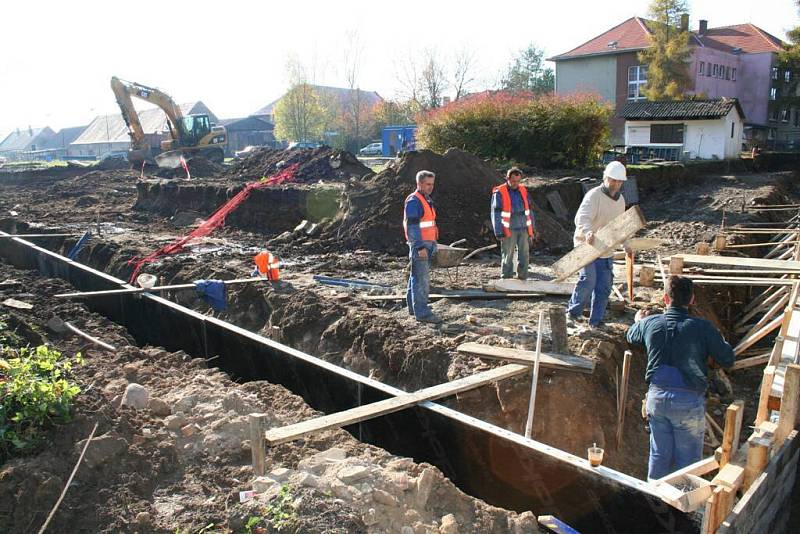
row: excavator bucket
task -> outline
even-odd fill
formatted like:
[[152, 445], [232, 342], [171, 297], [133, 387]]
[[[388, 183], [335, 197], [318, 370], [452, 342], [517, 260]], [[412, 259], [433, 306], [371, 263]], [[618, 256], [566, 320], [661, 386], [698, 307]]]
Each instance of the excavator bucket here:
[[181, 167], [181, 157], [184, 157], [185, 162], [191, 158], [191, 154], [186, 154], [181, 150], [171, 150], [159, 154], [155, 157], [155, 161], [159, 168], [175, 169]]
[[149, 147], [142, 149], [130, 149], [128, 152], [128, 160], [134, 168], [138, 168], [144, 162], [148, 164], [152, 164], [156, 161], [153, 158]]

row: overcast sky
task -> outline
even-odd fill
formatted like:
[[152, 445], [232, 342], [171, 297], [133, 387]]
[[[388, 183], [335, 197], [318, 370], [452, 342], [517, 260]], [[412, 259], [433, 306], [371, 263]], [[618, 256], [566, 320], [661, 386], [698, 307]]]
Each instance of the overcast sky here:
[[[0, 140], [14, 128], [49, 126], [55, 129], [86, 124], [96, 115], [119, 112], [108, 84], [112, 75], [165, 89], [179, 103], [202, 99], [219, 118], [245, 116], [280, 96], [287, 87], [286, 62], [291, 55], [308, 65], [316, 65], [316, 83], [345, 86], [342, 66], [347, 33], [355, 31], [364, 47], [359, 87], [391, 98], [398, 92], [397, 62], [432, 47], [444, 58], [465, 46], [475, 52], [480, 73], [478, 89], [494, 82], [514, 53], [532, 41], [552, 56], [570, 49], [634, 15], [646, 16], [648, 0], [545, 0], [474, 2], [435, 0], [404, 0], [400, 2], [313, 1], [277, 2], [232, 0], [218, 1], [120, 1], [4, 0], [0, 6]], [[691, 0], [692, 29], [699, 19], [708, 19], [711, 27], [750, 22], [779, 37], [799, 22], [794, 0]]]

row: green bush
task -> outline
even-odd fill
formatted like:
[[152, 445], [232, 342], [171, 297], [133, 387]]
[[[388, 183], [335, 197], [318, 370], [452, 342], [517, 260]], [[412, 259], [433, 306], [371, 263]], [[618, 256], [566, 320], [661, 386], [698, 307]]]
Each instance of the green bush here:
[[460, 148], [484, 158], [499, 160], [512, 160], [546, 168], [585, 167], [596, 162], [607, 143], [612, 107], [595, 95], [585, 94], [562, 97], [553, 95], [537, 96], [530, 93], [513, 93], [498, 91], [472, 95], [444, 107], [419, 115], [417, 138], [419, 146], [440, 152], [452, 147]]
[[43, 430], [52, 425], [69, 421], [74, 397], [80, 392], [80, 388], [72, 381], [72, 366], [82, 362], [80, 353], [71, 359], [62, 357], [61, 353], [43, 345], [35, 348], [23, 348], [16, 350], [6, 347], [2, 349], [0, 361], [0, 461], [4, 461], [13, 454], [22, 454], [35, 448], [43, 440]]

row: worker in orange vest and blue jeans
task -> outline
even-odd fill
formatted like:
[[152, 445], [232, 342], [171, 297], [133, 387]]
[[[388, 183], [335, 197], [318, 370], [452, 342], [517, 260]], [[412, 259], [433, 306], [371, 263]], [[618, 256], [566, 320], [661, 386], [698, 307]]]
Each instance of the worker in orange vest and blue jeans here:
[[527, 279], [529, 260], [530, 241], [534, 240], [535, 233], [531, 202], [526, 189], [521, 183], [522, 173], [520, 169], [513, 167], [506, 172], [506, 183], [494, 188], [492, 196], [491, 209], [491, 216], [495, 237], [500, 240], [502, 261], [501, 274], [502, 279], [511, 278], [514, 272], [514, 253], [517, 252], [516, 275], [521, 281]]
[[417, 189], [405, 199], [403, 224], [407, 243], [409, 247], [409, 255], [411, 267], [411, 272], [408, 282], [406, 300], [409, 314], [415, 317], [418, 322], [440, 323], [441, 319], [434, 315], [428, 304], [428, 300], [430, 285], [430, 268], [436, 251], [438, 236], [438, 230], [436, 224], [436, 212], [431, 195], [434, 187], [435, 173], [425, 170], [421, 170], [416, 175]]

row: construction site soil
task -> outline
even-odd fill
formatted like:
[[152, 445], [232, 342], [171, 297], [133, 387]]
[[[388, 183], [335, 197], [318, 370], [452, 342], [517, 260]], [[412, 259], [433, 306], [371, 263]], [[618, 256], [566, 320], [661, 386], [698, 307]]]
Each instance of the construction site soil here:
[[[500, 182], [500, 172], [473, 156], [451, 148], [444, 156], [424, 151], [405, 155], [371, 178], [348, 180], [337, 193], [340, 210], [315, 233], [294, 229], [307, 212], [296, 213], [252, 196], [221, 230], [145, 267], [166, 283], [241, 278], [251, 271], [253, 254], [267, 246], [282, 259], [281, 282], [231, 286], [227, 312], [214, 312], [190, 290], [166, 295], [178, 303], [225, 320], [364, 375], [409, 391], [466, 376], [501, 364], [454, 351], [461, 342], [472, 341], [516, 348], [533, 348], [538, 311], [564, 304], [565, 297], [485, 300], [437, 300], [431, 306], [444, 322], [438, 326], [416, 324], [400, 301], [365, 301], [362, 290], [330, 287], [313, 281], [314, 274], [385, 284], [389, 293], [404, 294], [407, 272], [401, 224], [403, 199], [413, 190], [414, 173], [423, 168], [437, 172], [435, 195], [442, 243], [464, 238], [471, 248], [494, 243], [488, 220], [490, 190]], [[116, 354], [97, 353], [79, 372], [88, 392], [81, 396], [75, 422], [52, 433], [53, 443], [36, 456], [10, 461], [0, 473], [1, 502], [19, 503], [0, 513], [0, 530], [25, 531], [41, 523], [77, 456], [73, 444], [86, 437], [94, 421], [102, 421], [98, 434], [125, 440], [123, 459], [78, 472], [79, 484], [71, 488], [56, 520], [88, 531], [174, 531], [176, 527], [200, 528], [211, 522], [236, 531], [256, 508], [234, 504], [238, 490], [250, 489], [249, 447], [243, 447], [247, 412], [266, 410], [279, 426], [315, 415], [299, 398], [280, 387], [262, 382], [236, 384], [203, 362], [158, 349], [134, 347], [123, 329], [75, 304], [55, 303], [48, 296], [66, 289], [61, 283], [3, 267], [1, 278], [23, 279], [23, 289], [5, 290], [7, 294], [35, 304], [27, 323], [40, 326], [56, 313], [122, 348]], [[100, 231], [75, 260], [127, 280], [133, 268], [128, 262], [184, 235], [232, 194], [211, 194], [205, 202], [184, 202], [190, 193], [147, 192], [152, 177], [138, 183], [138, 171], [92, 172], [0, 177], [0, 229], [11, 232], [44, 231], [76, 233], [75, 237], [35, 239], [36, 243], [64, 254], [99, 217]], [[271, 450], [270, 467], [286, 466], [299, 478], [298, 461], [335, 446], [346, 450], [348, 459], [376, 468], [371, 491], [332, 483], [321, 490], [290, 481], [302, 531], [399, 531], [405, 525], [420, 533], [439, 528], [446, 513], [454, 513], [461, 532], [505, 531], [532, 518], [493, 508], [462, 494], [434, 468], [396, 460], [382, 450], [361, 444], [343, 431], [329, 431]], [[604, 464], [642, 479], [646, 476], [648, 434], [639, 420], [645, 359], [639, 351], [632, 364], [624, 439], [616, 446], [618, 376], [626, 344], [623, 336], [637, 309], [661, 305], [661, 290], [640, 287], [622, 311], [611, 311], [601, 331], [570, 331], [569, 350], [597, 362], [593, 375], [543, 368], [539, 381], [533, 438], [581, 457], [593, 442], [607, 449]], [[796, 201], [795, 178], [789, 173], [692, 176], [680, 173], [659, 182], [640, 177], [641, 206], [649, 223], [640, 235], [665, 239], [660, 248], [640, 254], [641, 259], [693, 250], [695, 242], [712, 240], [725, 216], [725, 226], [769, 218], [741, 211], [742, 202], [776, 204]], [[570, 215], [577, 209], [584, 185], [576, 178], [529, 177], [525, 180], [534, 198], [542, 241], [533, 249], [530, 279], [552, 279], [550, 266], [571, 243], [571, 221], [557, 215], [545, 195], [557, 190]], [[453, 408], [515, 432], [524, 430], [531, 377], [521, 376], [444, 401]], [[128, 381], [139, 381], [176, 411], [181, 398], [195, 396], [194, 406], [183, 412], [186, 423], [200, 426], [189, 436], [167, 429], [154, 413], [117, 408], [112, 401], [123, 393]], [[709, 414], [721, 424], [724, 407], [733, 397], [747, 400], [745, 422], [753, 419], [760, 367], [718, 375], [709, 399]], [[499, 275], [498, 255], [491, 250], [454, 269], [433, 271], [432, 290], [476, 288]], [[711, 319], [728, 334], [737, 310], [750, 299], [752, 288], [702, 290], [695, 313]], [[207, 181], [171, 180], [178, 189], [221, 188], [224, 181], [257, 179], [274, 171], [280, 154], [264, 153], [257, 164], [244, 162]], [[425, 469], [433, 469], [441, 494], [421, 506], [411, 494]], [[401, 464], [411, 489], [387, 497], [375, 492]], [[283, 224], [258, 225], [259, 215], [271, 209], [284, 213]], [[46, 336], [59, 350], [75, 351], [78, 342]], [[268, 188], [279, 191], [330, 186], [285, 184]], [[550, 333], [546, 326], [544, 347], [549, 349]], [[279, 498], [267, 492], [261, 501]], [[219, 424], [234, 426], [217, 433]]]

